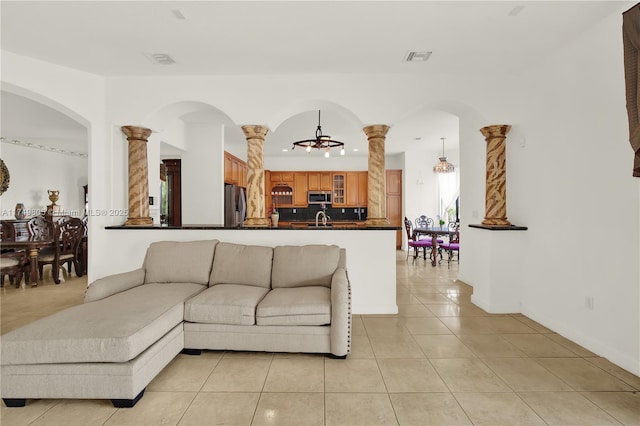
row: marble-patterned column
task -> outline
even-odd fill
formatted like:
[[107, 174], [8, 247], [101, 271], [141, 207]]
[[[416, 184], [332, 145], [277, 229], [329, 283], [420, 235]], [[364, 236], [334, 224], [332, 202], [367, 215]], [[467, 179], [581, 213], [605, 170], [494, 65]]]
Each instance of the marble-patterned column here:
[[385, 136], [389, 129], [388, 125], [373, 125], [362, 128], [368, 139], [368, 210], [367, 218], [365, 225], [370, 227], [381, 226], [389, 226], [389, 221], [386, 214], [386, 192], [385, 169]]
[[265, 202], [264, 171], [264, 139], [269, 130], [267, 127], [258, 125], [244, 125], [242, 129], [247, 140], [247, 216], [242, 226], [261, 227], [270, 227], [271, 221], [266, 217]]
[[152, 225], [153, 221], [149, 213], [149, 186], [148, 171], [147, 148], [148, 137], [151, 135], [152, 131], [147, 128], [132, 126], [123, 126], [121, 129], [126, 136], [129, 143], [128, 148], [128, 192], [129, 206], [128, 217], [123, 226], [131, 226]]
[[484, 127], [480, 130], [487, 142], [486, 161], [485, 215], [481, 225], [500, 227], [510, 226], [512, 224], [507, 220], [506, 211], [506, 146], [505, 144], [506, 136], [512, 126], [508, 125], [493, 125]]

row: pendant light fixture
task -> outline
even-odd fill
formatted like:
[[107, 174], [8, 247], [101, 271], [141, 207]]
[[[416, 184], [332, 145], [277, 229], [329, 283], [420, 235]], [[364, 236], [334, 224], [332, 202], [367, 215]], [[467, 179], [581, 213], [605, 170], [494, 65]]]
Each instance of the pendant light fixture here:
[[449, 173], [454, 172], [454, 168], [453, 164], [449, 163], [447, 160], [446, 156], [444, 154], [444, 143], [445, 137], [443, 137], [439, 139], [443, 140], [442, 141], [443, 147], [443, 152], [442, 157], [439, 157], [439, 163], [435, 165], [433, 169], [434, 173]]
[[325, 150], [324, 157], [329, 159], [331, 148], [340, 147], [340, 155], [345, 155], [344, 143], [333, 139], [328, 135], [322, 135], [320, 109], [318, 112], [318, 124], [314, 139], [301, 140], [293, 143], [292, 151], [297, 146], [304, 147], [307, 153], [310, 153], [312, 149]]

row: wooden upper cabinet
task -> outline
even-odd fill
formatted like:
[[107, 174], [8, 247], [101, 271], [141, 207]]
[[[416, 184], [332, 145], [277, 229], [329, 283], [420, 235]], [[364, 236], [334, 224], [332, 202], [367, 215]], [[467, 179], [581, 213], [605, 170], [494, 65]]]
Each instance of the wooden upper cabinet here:
[[368, 205], [368, 172], [346, 172], [346, 206], [351, 207], [364, 207]]
[[358, 206], [368, 206], [368, 172], [358, 172]]
[[226, 183], [233, 184], [232, 179], [232, 160], [228, 153], [226, 151], [224, 154], [224, 182]]
[[308, 180], [308, 190], [314, 191], [318, 190], [325, 191], [332, 191], [333, 187], [332, 182], [332, 176], [330, 172], [307, 172]]
[[294, 187], [294, 172], [289, 172], [271, 171], [271, 180], [272, 184], [284, 184], [287, 186]]
[[232, 161], [231, 164], [232, 170], [231, 174], [232, 182], [237, 185], [239, 185], [241, 180], [241, 164], [237, 161]]
[[345, 190], [346, 190], [345, 183], [345, 173], [332, 173], [332, 203], [333, 207], [346, 205]]
[[346, 172], [346, 176], [345, 179], [346, 183], [345, 196], [346, 200], [345, 202], [346, 206], [358, 206], [358, 172]]
[[247, 166], [245, 162], [234, 156], [225, 151], [224, 156], [224, 183], [231, 184], [246, 187]]
[[303, 172], [295, 172], [293, 178], [294, 178], [293, 193], [293, 205], [297, 207], [306, 207], [308, 204], [308, 199], [307, 195], [308, 187], [308, 178], [307, 173]]

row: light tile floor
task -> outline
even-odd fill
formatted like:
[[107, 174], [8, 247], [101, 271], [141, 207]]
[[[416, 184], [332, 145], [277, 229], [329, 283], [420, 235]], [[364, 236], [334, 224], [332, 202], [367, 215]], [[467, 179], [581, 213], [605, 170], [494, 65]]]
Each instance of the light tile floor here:
[[[616, 424], [640, 425], [640, 379], [522, 315], [490, 315], [470, 302], [472, 287], [456, 281], [457, 263], [447, 270], [446, 264], [433, 268], [421, 260], [405, 262], [405, 253], [397, 252], [397, 285], [398, 315], [353, 316], [353, 351], [347, 360], [337, 360], [318, 355], [271, 353], [206, 352], [199, 356], [180, 355], [150, 383], [142, 400], [132, 409], [115, 409], [108, 400], [29, 400], [24, 408], [0, 408], [1, 425], [212, 425], [216, 424], [265, 425], [600, 425]], [[69, 278], [58, 286], [47, 280], [37, 288], [18, 289], [7, 287], [0, 292], [2, 333], [68, 306], [82, 302], [86, 279]]]

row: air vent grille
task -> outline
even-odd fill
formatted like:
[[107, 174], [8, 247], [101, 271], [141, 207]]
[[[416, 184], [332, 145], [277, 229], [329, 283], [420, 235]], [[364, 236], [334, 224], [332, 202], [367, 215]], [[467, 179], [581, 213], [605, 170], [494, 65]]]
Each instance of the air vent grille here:
[[433, 52], [425, 52], [409, 51], [405, 58], [405, 62], [423, 62], [427, 61], [432, 53]]
[[162, 65], [170, 65], [176, 63], [176, 62], [170, 55], [162, 53], [152, 53], [150, 54], [144, 54], [144, 56], [148, 58], [152, 63]]

